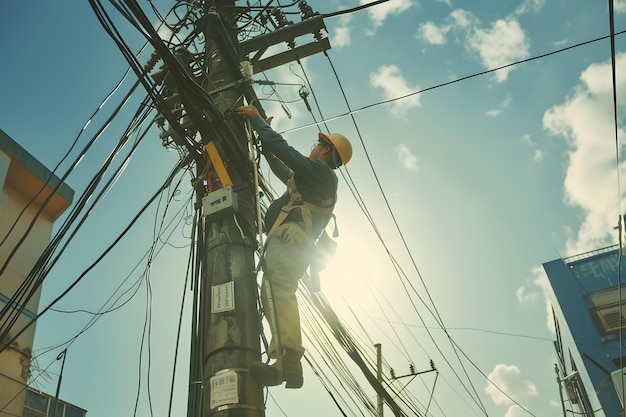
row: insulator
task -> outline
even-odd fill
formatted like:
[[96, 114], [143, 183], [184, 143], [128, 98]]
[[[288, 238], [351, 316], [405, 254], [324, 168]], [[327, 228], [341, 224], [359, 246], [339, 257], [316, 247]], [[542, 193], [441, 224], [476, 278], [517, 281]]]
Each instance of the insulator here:
[[391, 379], [395, 379], [396, 377], [395, 372], [393, 368], [391, 368], [390, 371]]
[[431, 358], [430, 363], [430, 365], [432, 370], [436, 370], [435, 365], [433, 360]]
[[306, 19], [313, 17], [315, 14], [313, 10], [309, 4], [305, 1], [303, 0], [298, 3], [301, 12], [301, 16], [303, 20]]
[[160, 59], [160, 57], [156, 51], [153, 51], [149, 59], [144, 66], [144, 69], [146, 73], [147, 73], [151, 72], [154, 67]]
[[410, 363], [412, 364], [409, 365], [410, 372], [413, 376], [416, 372], [414, 364]]
[[290, 24], [293, 24], [293, 22], [288, 21], [285, 16], [285, 15], [281, 8], [275, 7], [271, 10], [271, 13], [274, 18], [276, 24], [278, 28], [281, 28]]

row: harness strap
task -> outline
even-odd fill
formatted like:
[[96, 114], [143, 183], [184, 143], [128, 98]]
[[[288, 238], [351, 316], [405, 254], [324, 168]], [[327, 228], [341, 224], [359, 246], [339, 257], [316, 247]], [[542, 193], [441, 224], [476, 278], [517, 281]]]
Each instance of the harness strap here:
[[267, 236], [268, 238], [285, 220], [291, 211], [295, 208], [300, 208], [306, 231], [311, 235], [313, 231], [312, 213], [314, 213], [331, 216], [334, 208], [334, 198], [330, 198], [322, 201], [322, 205], [317, 205], [303, 200], [301, 195], [296, 186], [293, 175], [288, 181], [287, 188], [290, 198], [287, 204], [283, 206]]

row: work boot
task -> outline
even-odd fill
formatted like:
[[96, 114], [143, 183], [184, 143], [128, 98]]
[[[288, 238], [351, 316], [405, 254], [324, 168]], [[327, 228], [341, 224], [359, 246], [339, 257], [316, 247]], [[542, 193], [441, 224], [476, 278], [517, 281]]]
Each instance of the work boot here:
[[283, 370], [282, 378], [280, 377], [276, 361], [271, 365], [257, 361], [253, 362], [249, 369], [250, 373], [257, 383], [266, 386], [276, 386], [286, 382], [285, 387], [293, 389], [301, 388], [303, 385], [303, 371], [300, 361], [301, 355], [298, 351], [286, 350], [282, 360]]

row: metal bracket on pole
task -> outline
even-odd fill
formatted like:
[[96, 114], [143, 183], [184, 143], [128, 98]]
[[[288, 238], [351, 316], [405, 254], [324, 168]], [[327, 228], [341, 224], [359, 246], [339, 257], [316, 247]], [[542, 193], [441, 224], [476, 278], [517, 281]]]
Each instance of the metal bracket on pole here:
[[[242, 51], [242, 55], [246, 56], [256, 51], [256, 54], [250, 59], [254, 68], [254, 73], [259, 73], [295, 60], [304, 58], [331, 48], [328, 38], [320, 36], [322, 31], [327, 31], [322, 16], [318, 15], [296, 24], [286, 26], [264, 35], [245, 41], [240, 44]], [[313, 42], [261, 59], [271, 46], [290, 41], [307, 34], [311, 34], [316, 38]]]

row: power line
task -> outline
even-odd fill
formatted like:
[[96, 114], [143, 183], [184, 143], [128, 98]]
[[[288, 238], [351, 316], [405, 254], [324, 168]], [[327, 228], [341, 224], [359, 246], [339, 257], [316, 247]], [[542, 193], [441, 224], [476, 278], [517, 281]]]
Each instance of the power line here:
[[[457, 83], [473, 78], [492, 73], [502, 69], [543, 58], [603, 40], [610, 39], [609, 35], [582, 42], [543, 54], [500, 66], [500, 67], [490, 69], [438, 84], [416, 91], [404, 95], [389, 99], [376, 102], [344, 112], [328, 118], [324, 118], [320, 123], [324, 123], [355, 114], [364, 110], [401, 100], [409, 97]], [[309, 123], [285, 130], [279, 133], [283, 134], [305, 129], [315, 125], [318, 123]], [[626, 33], [626, 30], [615, 33], [616, 36]]]

